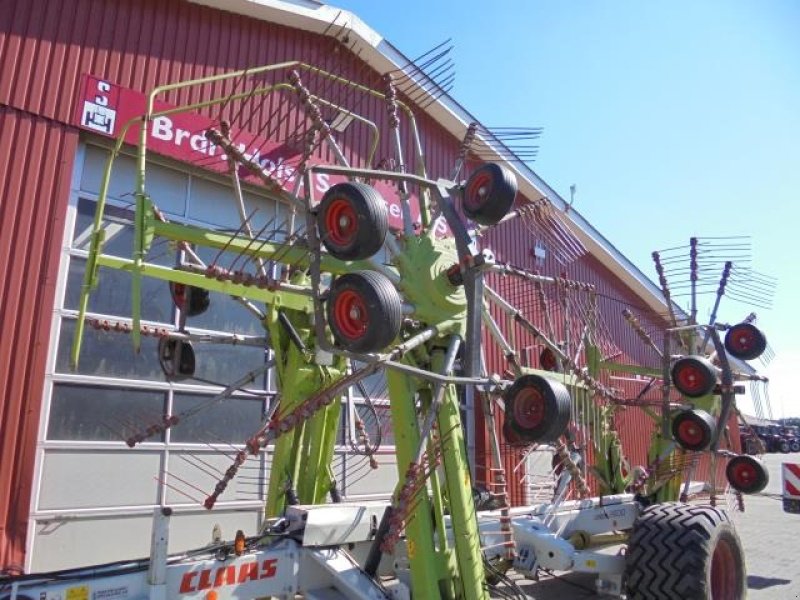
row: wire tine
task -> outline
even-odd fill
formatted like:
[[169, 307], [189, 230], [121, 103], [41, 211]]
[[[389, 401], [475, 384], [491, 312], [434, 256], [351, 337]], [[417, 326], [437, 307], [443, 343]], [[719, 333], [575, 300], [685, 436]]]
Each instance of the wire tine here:
[[[204, 473], [213, 479], [216, 480], [224, 474], [224, 472], [201, 460], [194, 455], [188, 455], [184, 453], [178, 453], [177, 456], [196, 469]], [[199, 461], [208, 468], [213, 470], [213, 472], [205, 469], [197, 464], [195, 461]]]
[[[154, 479], [159, 483], [179, 494], [189, 499], [198, 504], [202, 504], [202, 501], [190, 495], [176, 486], [169, 483], [162, 477], [155, 477]], [[168, 475], [168, 473], [164, 473]]]
[[397, 72], [402, 71], [411, 65], [416, 65], [416, 63], [425, 58], [431, 54], [435, 52], [452, 41], [452, 38], [448, 38], [425, 52], [419, 56], [415, 58], [410, 60], [403, 66], [397, 68], [388, 72], [393, 74]]

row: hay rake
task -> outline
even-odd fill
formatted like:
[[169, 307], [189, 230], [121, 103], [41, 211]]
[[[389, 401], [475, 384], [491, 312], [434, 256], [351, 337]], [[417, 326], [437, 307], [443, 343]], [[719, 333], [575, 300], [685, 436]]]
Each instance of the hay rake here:
[[[600, 314], [594, 286], [501, 263], [471, 236], [516, 218], [552, 248], [561, 265], [579, 260], [587, 251], [551, 202], [518, 203], [516, 175], [503, 164], [477, 162], [492, 155], [508, 162], [532, 160], [536, 149], [518, 145], [536, 139], [541, 130], [467, 127], [448, 180], [428, 174], [413, 108], [433, 101], [452, 85], [452, 65], [441, 45], [403, 68], [378, 79], [356, 66], [350, 78], [334, 73], [335, 54], [347, 55], [347, 26], [340, 26], [331, 56], [319, 56], [321, 66], [292, 61], [156, 88], [149, 96], [145, 116], [125, 124], [105, 170], [92, 231], [72, 356], [78, 362], [85, 325], [129, 335], [137, 351], [143, 336], [157, 336], [160, 365], [169, 380], [195, 379], [195, 344], [248, 344], [265, 348], [264, 367], [235, 377], [215, 396], [179, 414], [155, 416], [143, 424], [112, 423], [131, 448], [203, 414], [272, 368], [279, 393], [266, 418], [238, 446], [219, 439], [208, 445], [228, 461], [225, 469], [198, 456], [183, 460], [212, 483], [205, 490], [169, 471], [161, 474], [162, 482], [211, 510], [238, 477], [246, 490], [266, 486], [266, 524], [260, 535], [220, 546], [223, 559], [203, 557], [168, 563], [165, 553], [166, 510], [158, 513], [148, 579], [130, 583], [149, 597], [200, 597], [211, 588], [222, 597], [319, 596], [329, 587], [350, 598], [404, 597], [410, 590], [416, 598], [489, 598], [488, 578], [511, 566], [533, 577], [541, 569], [574, 569], [601, 574], [600, 588], [621, 594], [626, 559], [593, 552], [591, 539], [633, 528], [644, 503], [678, 498], [680, 481], [695, 462], [693, 452], [711, 449], [717, 456], [720, 434], [697, 442], [695, 428], [714, 423], [694, 409], [677, 412], [668, 388], [675, 377], [670, 342], [673, 337], [697, 347], [675, 318], [660, 347], [640, 326], [636, 331], [664, 362], [661, 370], [613, 362], [621, 353]], [[202, 131], [186, 133], [203, 156], [197, 164], [230, 180], [229, 208], [237, 224], [232, 230], [171, 223], [146, 191], [149, 131], [167, 138], [170, 115], [193, 111], [210, 112], [214, 122]], [[374, 469], [385, 426], [367, 380], [385, 377], [399, 480], [388, 507], [343, 504], [331, 465], [339, 433], [341, 398], [354, 387], [365, 399], [366, 414], [348, 420], [347, 442], [365, 474]], [[616, 409], [627, 402], [607, 373], [633, 372], [663, 381], [664, 395], [649, 465], [629, 470], [613, 421]], [[132, 259], [106, 254], [106, 200], [116, 158], [129, 130], [139, 127]], [[552, 457], [542, 476], [526, 473], [540, 498], [542, 480], [552, 482], [548, 502], [524, 509], [511, 509], [501, 443]], [[89, 298], [102, 266], [130, 273], [133, 294], [131, 322], [114, 323], [87, 318]], [[264, 335], [202, 335], [190, 331], [191, 318], [209, 309], [211, 291], [236, 298], [263, 327]], [[141, 289], [144, 276], [168, 283], [179, 316], [176, 329], [153, 330], [141, 322]], [[486, 420], [489, 455], [484, 472], [471, 473], [461, 415], [462, 402], [469, 412], [480, 408]], [[733, 375], [714, 323], [707, 327], [688, 326], [710, 338], [720, 358], [721, 383], [691, 398], [723, 395], [716, 425], [724, 424], [733, 402]], [[243, 189], [256, 186], [283, 201], [282, 213], [270, 218], [249, 207]], [[164, 266], [150, 260], [152, 247], [165, 240], [180, 252], [176, 266]], [[507, 359], [504, 373], [489, 373], [484, 357], [487, 344], [494, 344]], [[472, 481], [482, 481], [494, 513], [477, 515]], [[268, 481], [247, 463], [271, 448], [271, 466]], [[366, 102], [383, 102], [384, 118], [374, 122], [362, 114]], [[739, 336], [728, 352], [753, 352], [751, 338]], [[194, 101], [176, 108], [159, 101], [186, 92]], [[717, 382], [718, 370], [701, 370], [695, 357], [689, 366]], [[364, 156], [353, 151], [362, 135], [370, 141]], [[389, 571], [400, 579], [389, 585], [379, 577]], [[688, 414], [689, 427], [668, 425]], [[524, 358], [522, 348], [535, 348], [536, 359]], [[312, 563], [323, 575], [309, 576]]]

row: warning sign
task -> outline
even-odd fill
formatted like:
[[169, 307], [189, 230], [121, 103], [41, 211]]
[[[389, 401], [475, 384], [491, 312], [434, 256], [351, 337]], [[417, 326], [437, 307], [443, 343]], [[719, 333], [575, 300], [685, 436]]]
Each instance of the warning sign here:
[[66, 600], [89, 600], [89, 586], [85, 585], [80, 586], [67, 588], [66, 593]]
[[800, 514], [800, 464], [783, 463], [783, 508], [785, 512]]

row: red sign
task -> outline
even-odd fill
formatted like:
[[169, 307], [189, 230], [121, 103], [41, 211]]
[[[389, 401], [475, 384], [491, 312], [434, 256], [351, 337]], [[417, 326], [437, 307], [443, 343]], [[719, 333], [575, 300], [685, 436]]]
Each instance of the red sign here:
[[[148, 125], [147, 146], [153, 152], [222, 173], [229, 172], [225, 152], [205, 137], [205, 131], [216, 125], [212, 120], [198, 113], [180, 112], [153, 118]], [[145, 114], [147, 98], [142, 93], [115, 85], [91, 75], [85, 75], [83, 92], [78, 104], [77, 124], [84, 129], [116, 139], [120, 135], [125, 124]], [[236, 145], [246, 158], [260, 164], [265, 172], [276, 178], [288, 192], [295, 187], [295, 167], [301, 158], [298, 150], [288, 145], [258, 138], [245, 131], [240, 131], [234, 136]], [[402, 228], [402, 216], [397, 189], [388, 181], [375, 181], [372, 185], [380, 192], [387, 204], [390, 226]], [[314, 190], [321, 194], [335, 184], [347, 178], [321, 173], [314, 173]], [[125, 142], [135, 145], [139, 143], [140, 125], [135, 123], [125, 131]], [[154, 102], [154, 112], [161, 112], [175, 107], [162, 102]], [[261, 181], [248, 170], [240, 169], [240, 176], [255, 182]], [[419, 210], [416, 200], [411, 198], [412, 216], [418, 221]], [[322, 159], [318, 155], [311, 158], [321, 165]]]

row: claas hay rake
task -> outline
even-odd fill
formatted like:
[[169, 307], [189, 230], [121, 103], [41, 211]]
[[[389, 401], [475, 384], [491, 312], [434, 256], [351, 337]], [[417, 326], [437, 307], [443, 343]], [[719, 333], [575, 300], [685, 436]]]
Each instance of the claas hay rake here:
[[[590, 284], [544, 275], [498, 261], [479, 236], [516, 218], [547, 243], [561, 263], [579, 260], [587, 251], [562, 212], [546, 199], [528, 203], [517, 197], [517, 179], [496, 139], [478, 124], [467, 127], [448, 178], [429, 176], [414, 112], [397, 91], [398, 74], [387, 73], [378, 89], [309, 64], [289, 62], [155, 88], [148, 98], [146, 114], [127, 123], [110, 156], [96, 210], [72, 356], [77, 364], [85, 325], [127, 333], [138, 350], [142, 335], [157, 335], [160, 366], [170, 381], [195, 377], [197, 344], [262, 344], [268, 359], [259, 371], [235, 374], [218, 395], [184, 413], [163, 415], [121, 436], [131, 447], [189, 420], [202, 420], [204, 411], [272, 368], [279, 392], [267, 418], [233, 452], [230, 463], [201, 502], [211, 510], [249, 459], [271, 449], [263, 530], [177, 557], [166, 556], [169, 507], [156, 511], [151, 559], [9, 580], [11, 599], [83, 587], [125, 586], [131, 597], [244, 598], [304, 595], [309, 598], [488, 598], [491, 592], [521, 596], [521, 589], [504, 574], [509, 568], [534, 579], [541, 570], [598, 572], [598, 589], [632, 598], [734, 598], [743, 595], [743, 552], [725, 509], [677, 502], [692, 495], [689, 483], [700, 452], [727, 462], [728, 480], [737, 491], [762, 490], [767, 474], [758, 459], [737, 454], [725, 434], [740, 379], [754, 378], [737, 360], [750, 360], [764, 351], [765, 338], [749, 321], [731, 326], [674, 320], [653, 339], [629, 310], [625, 316], [662, 364], [648, 367], [613, 362], [619, 354]], [[149, 132], [168, 137], [171, 116], [196, 110], [215, 115], [214, 125], [184, 137], [205, 155], [196, 165], [214, 171], [230, 183], [230, 193], [217, 201], [239, 220], [235, 230], [171, 222], [147, 189]], [[345, 393], [376, 377], [385, 377], [397, 464], [397, 487], [388, 503], [343, 503], [331, 465]], [[133, 248], [129, 259], [105, 253], [107, 191], [126, 136], [138, 131]], [[530, 507], [510, 507], [501, 445], [518, 446], [528, 457], [546, 452], [546, 501]], [[198, 334], [188, 327], [195, 316], [213, 310], [212, 291], [237, 299], [263, 327], [263, 336]], [[132, 319], [114, 324], [86, 316], [101, 268], [122, 270], [132, 278]], [[629, 404], [638, 405], [656, 420], [648, 465], [630, 466], [615, 427], [614, 412]], [[178, 310], [177, 327], [156, 331], [141, 322], [142, 279], [163, 280]], [[489, 453], [484, 492], [476, 492], [476, 465], [470, 465], [463, 417], [478, 407], [485, 417]], [[382, 429], [358, 418], [351, 447], [373, 463]], [[279, 215], [268, 219], [247, 204], [243, 189], [259, 189], [283, 202]], [[611, 382], [628, 374], [647, 386], [635, 399], [624, 398]], [[154, 243], [169, 243], [180, 259], [173, 267], [148, 260]], [[483, 348], [495, 344], [507, 361], [503, 373], [489, 372]], [[384, 102], [386, 118], [377, 124], [360, 113], [365, 102]], [[368, 136], [370, 152], [354, 159], [348, 135]], [[178, 107], [161, 103], [164, 94], [195, 99]], [[281, 144], [255, 146], [254, 131]], [[537, 348], [537, 361], [520, 360], [526, 347]], [[493, 510], [481, 513], [475, 503], [484, 495]], [[644, 401], [646, 391], [661, 389], [658, 402]], [[692, 566], [679, 567], [678, 544]], [[292, 157], [277, 162], [278, 146]], [[493, 154], [500, 162], [479, 162]]]

